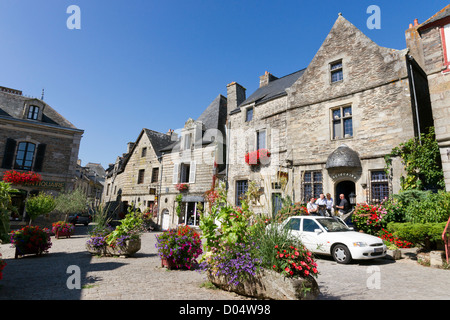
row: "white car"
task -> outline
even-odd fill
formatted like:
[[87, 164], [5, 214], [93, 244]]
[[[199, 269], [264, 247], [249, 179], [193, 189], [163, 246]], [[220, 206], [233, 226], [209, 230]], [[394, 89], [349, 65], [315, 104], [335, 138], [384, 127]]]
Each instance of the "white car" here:
[[293, 216], [285, 220], [281, 225], [281, 227], [289, 229], [291, 234], [299, 238], [305, 247], [312, 252], [318, 254], [331, 255], [336, 262], [342, 264], [347, 264], [353, 260], [364, 260], [384, 257], [388, 249], [381, 238], [358, 232], [353, 231], [353, 229], [348, 227], [343, 220], [337, 217], [307, 216]]

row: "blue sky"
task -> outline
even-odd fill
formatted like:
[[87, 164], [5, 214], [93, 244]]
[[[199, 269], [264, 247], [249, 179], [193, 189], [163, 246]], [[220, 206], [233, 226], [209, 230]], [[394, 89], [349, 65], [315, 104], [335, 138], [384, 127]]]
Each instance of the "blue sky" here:
[[[0, 0], [0, 85], [21, 90], [24, 94], [40, 98], [42, 89], [45, 89], [45, 101], [80, 129], [85, 130], [81, 144], [79, 156], [83, 165], [89, 162], [100, 162], [105, 168], [126, 150], [127, 141], [135, 141], [143, 127], [162, 132], [183, 127], [188, 118], [196, 119], [218, 94], [226, 95], [226, 84], [235, 81], [246, 87], [248, 96], [259, 87], [259, 78], [266, 70], [279, 77], [307, 67], [340, 13], [379, 45], [396, 49], [406, 48], [404, 32], [416, 17], [421, 23], [447, 5], [449, 1], [387, 1], [381, 0], [331, 1], [197, 0], [42, 0]], [[70, 5], [77, 5], [81, 10], [81, 30], [69, 30], [65, 22], [71, 16], [65, 12]], [[381, 8], [381, 29], [369, 30], [366, 23], [370, 15], [366, 11], [371, 4]]]

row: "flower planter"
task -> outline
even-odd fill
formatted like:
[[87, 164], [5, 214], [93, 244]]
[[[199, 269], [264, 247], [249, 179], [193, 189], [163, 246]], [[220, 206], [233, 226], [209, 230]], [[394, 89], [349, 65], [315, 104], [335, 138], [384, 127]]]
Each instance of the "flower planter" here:
[[74, 233], [75, 232], [67, 231], [56, 231], [55, 237], [57, 238], [55, 239], [58, 239], [62, 237], [70, 238]]
[[117, 247], [106, 246], [106, 255], [117, 256], [131, 256], [135, 254], [136, 252], [140, 250], [141, 246], [141, 239], [132, 239], [124, 241], [125, 245], [123, 246], [115, 246]]
[[244, 296], [253, 297], [259, 299], [284, 300], [316, 300], [320, 292], [318, 285], [315, 279], [310, 276], [306, 278], [287, 278], [280, 274], [271, 270], [263, 269], [255, 276], [251, 276], [246, 280], [240, 283], [236, 286], [228, 283], [228, 279], [224, 276], [215, 276], [210, 273], [207, 274], [208, 278], [213, 284], [222, 289], [227, 291], [231, 291]]
[[20, 248], [20, 249], [16, 247], [15, 250], [15, 259], [18, 259], [19, 256], [30, 255], [38, 255], [38, 256], [42, 255], [43, 251], [38, 248], [34, 247], [30, 248]]
[[87, 244], [86, 243], [86, 247], [87, 251], [93, 255], [104, 256], [106, 255], [106, 247], [97, 247], [91, 246]]
[[170, 270], [177, 269], [176, 265], [173, 261], [172, 259], [162, 258], [161, 259], [161, 266], [162, 268], [166, 268]]

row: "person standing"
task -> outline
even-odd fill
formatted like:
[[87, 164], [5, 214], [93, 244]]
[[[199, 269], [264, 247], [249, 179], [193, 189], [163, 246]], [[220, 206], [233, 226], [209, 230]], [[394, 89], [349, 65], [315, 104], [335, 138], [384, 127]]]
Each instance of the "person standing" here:
[[329, 193], [327, 193], [326, 196], [326, 210], [328, 214], [328, 216], [332, 217], [333, 215], [333, 198], [331, 198], [331, 194]]
[[345, 198], [344, 194], [340, 194], [340, 203], [336, 207], [338, 210], [339, 215], [341, 216], [347, 213], [349, 208], [349, 204], [347, 200]]

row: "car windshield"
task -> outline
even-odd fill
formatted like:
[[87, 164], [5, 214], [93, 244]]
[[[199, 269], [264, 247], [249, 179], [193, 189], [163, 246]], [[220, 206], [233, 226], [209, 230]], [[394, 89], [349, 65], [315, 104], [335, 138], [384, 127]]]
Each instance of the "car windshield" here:
[[328, 232], [340, 232], [351, 231], [341, 220], [333, 218], [326, 218], [322, 219], [317, 219], [316, 221], [322, 225], [324, 229]]

